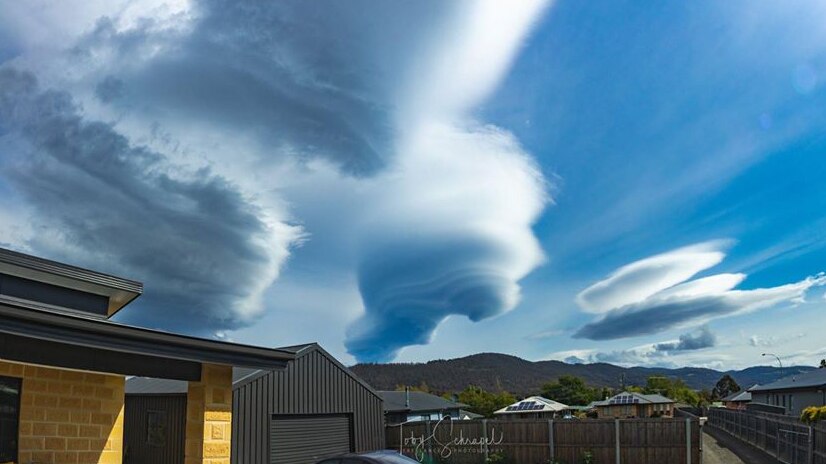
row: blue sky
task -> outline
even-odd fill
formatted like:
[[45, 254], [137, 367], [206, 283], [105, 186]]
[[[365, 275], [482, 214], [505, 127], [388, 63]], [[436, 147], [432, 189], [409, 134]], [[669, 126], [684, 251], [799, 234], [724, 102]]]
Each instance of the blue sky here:
[[825, 150], [826, 8], [816, 2], [665, 2], [655, 5], [632, 2], [527, 1], [507, 8], [499, 2], [282, 2], [265, 5], [210, 0], [130, 2], [0, 2], [0, 203], [0, 245], [144, 280], [147, 293], [121, 316], [123, 322], [272, 346], [318, 341], [346, 361], [418, 361], [495, 350], [535, 359], [651, 365], [737, 368], [764, 362], [761, 352], [774, 351], [793, 363], [816, 364], [826, 351], [815, 328], [823, 321], [826, 226]]

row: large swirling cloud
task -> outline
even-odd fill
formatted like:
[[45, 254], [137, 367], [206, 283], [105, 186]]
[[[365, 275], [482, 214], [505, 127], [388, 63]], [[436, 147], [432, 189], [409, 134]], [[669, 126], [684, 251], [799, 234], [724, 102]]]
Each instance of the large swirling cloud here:
[[206, 170], [191, 172], [177, 168], [162, 154], [133, 145], [108, 124], [85, 120], [68, 93], [42, 90], [33, 75], [11, 69], [0, 69], [0, 176], [29, 208], [33, 230], [23, 246], [52, 257], [145, 281], [148, 295], [139, 302], [140, 310], [123, 312], [127, 320], [162, 322], [164, 327], [195, 333], [212, 333], [250, 323], [261, 311], [261, 293], [277, 278], [279, 267], [288, 254], [287, 247], [298, 231], [269, 217], [225, 179]]
[[[148, 153], [157, 159], [149, 164], [130, 159], [119, 176], [159, 209], [172, 208], [145, 238], [113, 232], [107, 244], [110, 261], [126, 263], [133, 277], [149, 276], [180, 300], [160, 299], [156, 313], [134, 318], [136, 323], [173, 327], [161, 314], [193, 302], [186, 296], [217, 288], [232, 296], [214, 299], [209, 330], [231, 329], [252, 320], [244, 316], [261, 311], [261, 295], [273, 282], [295, 242], [309, 240], [303, 266], [350, 273], [360, 290], [364, 307], [346, 331], [346, 347], [360, 360], [391, 359], [402, 347], [427, 342], [443, 318], [457, 314], [477, 321], [511, 310], [519, 302], [519, 280], [542, 262], [543, 254], [531, 229], [548, 200], [543, 174], [511, 133], [478, 120], [474, 112], [501, 80], [547, 1], [533, 0], [507, 5], [498, 1], [338, 2], [197, 0], [160, 5], [150, 1], [112, 7], [98, 17], [84, 11], [89, 24], [80, 33], [60, 32], [67, 46], [16, 56], [13, 65], [32, 69], [47, 87], [57, 87], [76, 106], [70, 113], [77, 127], [96, 127], [119, 146], [112, 153]], [[73, 222], [72, 244], [78, 255], [95, 249], [100, 226], [89, 218]], [[37, 224], [54, 222], [48, 202], [19, 184], [16, 189]], [[186, 214], [205, 197], [227, 207], [204, 216], [202, 228]], [[173, 247], [169, 265], [138, 264], [138, 255], [149, 261], [146, 251]], [[55, 172], [52, 181], [63, 192], [82, 191], [82, 183], [70, 184], [68, 175]], [[103, 152], [96, 151], [74, 170], [85, 177]], [[184, 167], [184, 180], [158, 176], [172, 165]], [[131, 224], [124, 204], [109, 222]], [[24, 5], [11, 8], [9, 18], [35, 14]], [[63, 245], [26, 244], [34, 251], [66, 249]], [[78, 150], [81, 140], [51, 150]], [[225, 261], [221, 267], [210, 259], [212, 249]], [[184, 276], [193, 265], [198, 286]], [[286, 224], [302, 223], [301, 231]]]

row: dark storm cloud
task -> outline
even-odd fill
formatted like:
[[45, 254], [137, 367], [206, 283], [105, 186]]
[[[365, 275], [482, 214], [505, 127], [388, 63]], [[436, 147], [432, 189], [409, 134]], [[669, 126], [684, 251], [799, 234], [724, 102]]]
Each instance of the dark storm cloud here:
[[40, 254], [145, 281], [147, 294], [122, 314], [126, 321], [200, 334], [240, 326], [254, 319], [257, 287], [269, 285], [277, 268], [268, 227], [257, 211], [230, 183], [206, 170], [188, 173], [175, 172], [162, 154], [133, 145], [108, 124], [84, 120], [74, 102], [66, 93], [40, 90], [34, 76], [7, 68], [0, 70], [0, 147], [4, 152], [0, 164], [0, 181], [9, 185], [22, 197], [33, 214], [36, 232], [27, 245]]
[[[74, 49], [79, 58], [113, 54], [118, 57], [110, 70], [128, 90], [130, 97], [117, 104], [181, 120], [202, 122], [224, 131], [237, 131], [252, 136], [266, 148], [266, 157], [325, 158], [352, 175], [370, 175], [386, 164], [393, 148], [393, 113], [411, 56], [437, 18], [455, 7], [446, 2], [311, 2], [297, 1], [261, 2], [206, 0], [194, 4], [196, 18], [185, 32], [166, 30], [149, 20], [127, 31], [118, 31], [113, 21], [105, 18]], [[138, 57], [147, 56], [154, 46], [164, 51], [142, 62]]]
[[716, 346], [717, 339], [715, 335], [708, 326], [702, 326], [697, 332], [682, 334], [677, 342], [666, 342], [653, 345], [656, 351], [664, 351], [668, 352], [679, 351], [692, 351]]

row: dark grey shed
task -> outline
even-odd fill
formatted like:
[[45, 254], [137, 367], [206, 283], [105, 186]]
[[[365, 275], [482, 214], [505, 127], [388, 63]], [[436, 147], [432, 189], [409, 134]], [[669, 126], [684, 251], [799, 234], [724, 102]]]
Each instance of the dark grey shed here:
[[354, 374], [317, 344], [312, 344], [281, 348], [296, 355], [283, 371], [255, 371], [239, 377], [234, 386], [233, 399], [232, 462], [238, 464], [306, 464], [330, 455], [351, 451], [358, 452], [382, 449], [384, 445], [384, 420], [382, 398], [365, 382]]
[[[249, 369], [233, 369], [232, 464], [313, 464], [329, 455], [376, 450], [384, 448], [384, 415], [382, 398], [366, 383], [317, 344], [313, 343], [279, 349], [295, 355], [295, 359], [289, 362], [286, 369], [276, 371]], [[135, 377], [126, 381], [127, 410], [126, 416], [132, 426], [125, 427], [124, 442], [144, 443], [146, 439], [147, 409], [159, 411], [178, 407], [175, 398], [186, 392], [186, 382]], [[175, 459], [155, 457], [150, 461], [154, 464], [173, 464]], [[177, 442], [178, 437], [171, 435], [165, 439], [165, 447]], [[172, 435], [179, 430], [171, 423], [166, 429]], [[176, 413], [170, 409], [162, 418], [174, 418]]]

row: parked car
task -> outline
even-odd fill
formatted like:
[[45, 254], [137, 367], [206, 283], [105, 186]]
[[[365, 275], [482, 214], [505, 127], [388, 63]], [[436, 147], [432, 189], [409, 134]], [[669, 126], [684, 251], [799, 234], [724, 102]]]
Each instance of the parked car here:
[[382, 451], [377, 451], [353, 454], [347, 454], [322, 460], [318, 464], [419, 464], [417, 461], [393, 451], [387, 450]]

